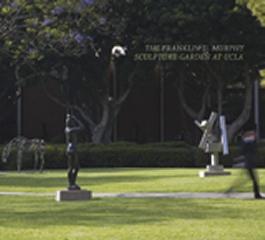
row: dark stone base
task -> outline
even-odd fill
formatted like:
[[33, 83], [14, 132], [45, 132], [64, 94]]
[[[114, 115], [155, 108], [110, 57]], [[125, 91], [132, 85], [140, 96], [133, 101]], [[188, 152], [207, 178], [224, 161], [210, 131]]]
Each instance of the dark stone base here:
[[61, 190], [56, 192], [56, 201], [60, 202], [63, 201], [83, 201], [92, 199], [92, 193], [91, 191], [83, 190]]

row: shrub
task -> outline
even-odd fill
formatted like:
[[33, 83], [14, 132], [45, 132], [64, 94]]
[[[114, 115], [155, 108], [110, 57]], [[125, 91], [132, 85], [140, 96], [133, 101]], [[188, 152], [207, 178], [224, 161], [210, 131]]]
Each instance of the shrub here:
[[[170, 142], [160, 143], [138, 144], [126, 142], [118, 142], [107, 145], [100, 145], [80, 143], [78, 146], [78, 154], [80, 162], [82, 168], [91, 167], [205, 167], [209, 162], [209, 155], [204, 153], [196, 147], [187, 144], [183, 142]], [[58, 169], [67, 167], [67, 163], [65, 153], [65, 144], [54, 144], [52, 145], [47, 145], [45, 156], [46, 161], [45, 164], [45, 169]], [[230, 147], [230, 155], [221, 158], [221, 163], [226, 167], [231, 167], [233, 164], [233, 159], [240, 154], [237, 146]], [[0, 163], [0, 169], [15, 169], [16, 167], [15, 161], [16, 155], [13, 154], [7, 164]], [[259, 148], [258, 154], [259, 156], [258, 167], [265, 167], [265, 147], [264, 145]], [[32, 155], [26, 153], [23, 163], [24, 168], [32, 168], [33, 164]]]

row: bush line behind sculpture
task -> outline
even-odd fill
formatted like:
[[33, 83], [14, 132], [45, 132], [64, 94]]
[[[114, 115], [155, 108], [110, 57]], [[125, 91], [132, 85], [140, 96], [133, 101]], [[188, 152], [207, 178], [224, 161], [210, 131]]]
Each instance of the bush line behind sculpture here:
[[17, 171], [20, 172], [22, 168], [23, 153], [26, 152], [33, 152], [34, 154], [34, 170], [37, 170], [39, 164], [39, 171], [42, 172], [44, 167], [45, 159], [44, 154], [45, 156], [45, 143], [43, 139], [38, 139], [36, 138], [32, 139], [28, 139], [24, 137], [16, 137], [11, 140], [3, 149], [2, 154], [2, 161], [6, 163], [12, 151], [15, 150], [17, 153], [17, 159], [16, 157], [17, 165]]

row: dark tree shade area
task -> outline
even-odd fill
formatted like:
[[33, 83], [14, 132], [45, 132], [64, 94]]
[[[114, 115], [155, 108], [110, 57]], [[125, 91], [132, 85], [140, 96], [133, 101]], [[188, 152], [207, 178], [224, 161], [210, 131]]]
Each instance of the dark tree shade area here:
[[[152, 141], [184, 139], [195, 141], [199, 133], [192, 121], [206, 119], [212, 110], [227, 117], [229, 138], [232, 140], [244, 125], [250, 120], [253, 113], [253, 82], [260, 79], [259, 72], [265, 65], [265, 52], [264, 5], [262, 0], [199, 0], [155, 0], [123, 0], [2, 0], [0, 4], [0, 107], [1, 113], [0, 124], [6, 127], [5, 131], [0, 130], [0, 141], [5, 141], [16, 134], [16, 103], [20, 95], [24, 97], [23, 108], [23, 125], [33, 135], [32, 129], [41, 129], [42, 137], [50, 140], [61, 132], [64, 124], [63, 115], [71, 110], [85, 124], [84, 140], [96, 143], [107, 143], [118, 140], [126, 140], [142, 142]], [[160, 46], [162, 52], [173, 46], [185, 46], [206, 46], [205, 59], [200, 58], [196, 60], [186, 57], [166, 61], [156, 58], [144, 62], [136, 58], [139, 54], [156, 51], [154, 46]], [[241, 46], [241, 57], [235, 56], [235, 50], [224, 48], [230, 46]], [[49, 124], [42, 115], [46, 116], [51, 114]], [[47, 99], [42, 110], [42, 104], [40, 99]], [[213, 55], [214, 50], [220, 55]]]

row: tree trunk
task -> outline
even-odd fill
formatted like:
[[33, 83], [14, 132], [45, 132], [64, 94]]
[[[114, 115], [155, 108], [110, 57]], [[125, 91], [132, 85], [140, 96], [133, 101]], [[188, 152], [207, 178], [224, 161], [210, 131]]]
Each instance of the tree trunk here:
[[108, 144], [112, 142], [111, 135], [112, 137], [113, 127], [113, 123], [114, 119], [109, 119], [106, 125], [99, 124], [93, 129], [91, 129], [91, 137], [92, 143], [97, 144]]
[[221, 114], [222, 116], [223, 108], [223, 84], [221, 79], [219, 79], [218, 82], [217, 97], [217, 109], [219, 117]]
[[245, 77], [245, 100], [243, 109], [241, 113], [237, 119], [232, 123], [228, 126], [228, 136], [230, 142], [234, 137], [235, 135], [249, 119], [251, 113], [252, 107], [253, 88], [253, 84], [252, 83], [249, 75], [246, 68]]
[[[121, 107], [123, 103], [127, 98], [131, 91], [133, 86], [134, 80], [137, 70], [139, 66], [137, 65], [133, 71], [132, 71], [128, 77], [128, 84], [129, 84], [127, 88], [119, 98], [115, 92], [113, 96], [111, 99], [109, 99], [110, 94], [108, 92], [108, 96], [105, 96], [105, 98], [102, 102], [102, 115], [100, 123], [95, 125], [91, 124], [90, 123], [90, 128], [92, 136], [92, 142], [96, 144], [101, 144], [99, 143], [107, 144], [111, 143], [112, 139], [111, 138], [113, 130], [114, 125]], [[110, 67], [111, 65], [110, 70], [116, 79], [116, 71], [115, 66], [111, 60]], [[116, 85], [114, 87], [116, 90]]]
[[126, 100], [131, 91], [133, 86], [134, 80], [137, 70], [137, 65], [133, 71], [132, 71], [128, 77], [128, 86], [120, 96], [115, 99], [111, 97], [109, 91], [104, 95], [99, 94], [97, 98], [97, 102], [100, 101], [99, 106], [100, 109], [99, 114], [93, 114], [92, 111], [89, 111], [89, 106], [84, 103], [77, 105], [71, 105], [69, 106], [65, 103], [61, 101], [56, 97], [50, 94], [44, 83], [43, 85], [44, 89], [48, 97], [55, 102], [61, 106], [65, 108], [70, 107], [77, 111], [81, 117], [84, 124], [90, 132], [92, 142], [96, 144], [106, 144], [111, 143], [112, 139], [111, 139], [113, 128], [114, 122], [124, 101]]
[[205, 89], [202, 98], [201, 106], [199, 111], [197, 112], [189, 106], [184, 95], [184, 77], [182, 73], [179, 76], [179, 84], [177, 88], [179, 100], [181, 104], [182, 107], [188, 116], [195, 120], [201, 121], [203, 118], [205, 114], [207, 105], [207, 100], [209, 93], [210, 86], [208, 85]]
[[92, 136], [91, 138], [93, 143], [98, 144], [107, 144], [111, 143], [112, 139], [111, 138], [113, 130], [113, 124], [117, 116], [119, 111], [119, 107], [111, 102], [104, 102], [103, 105], [103, 113], [102, 118], [99, 124], [90, 127]]
[[92, 143], [97, 144], [107, 144], [111, 143], [111, 139], [112, 127], [103, 126], [97, 125], [95, 129], [92, 132]]

